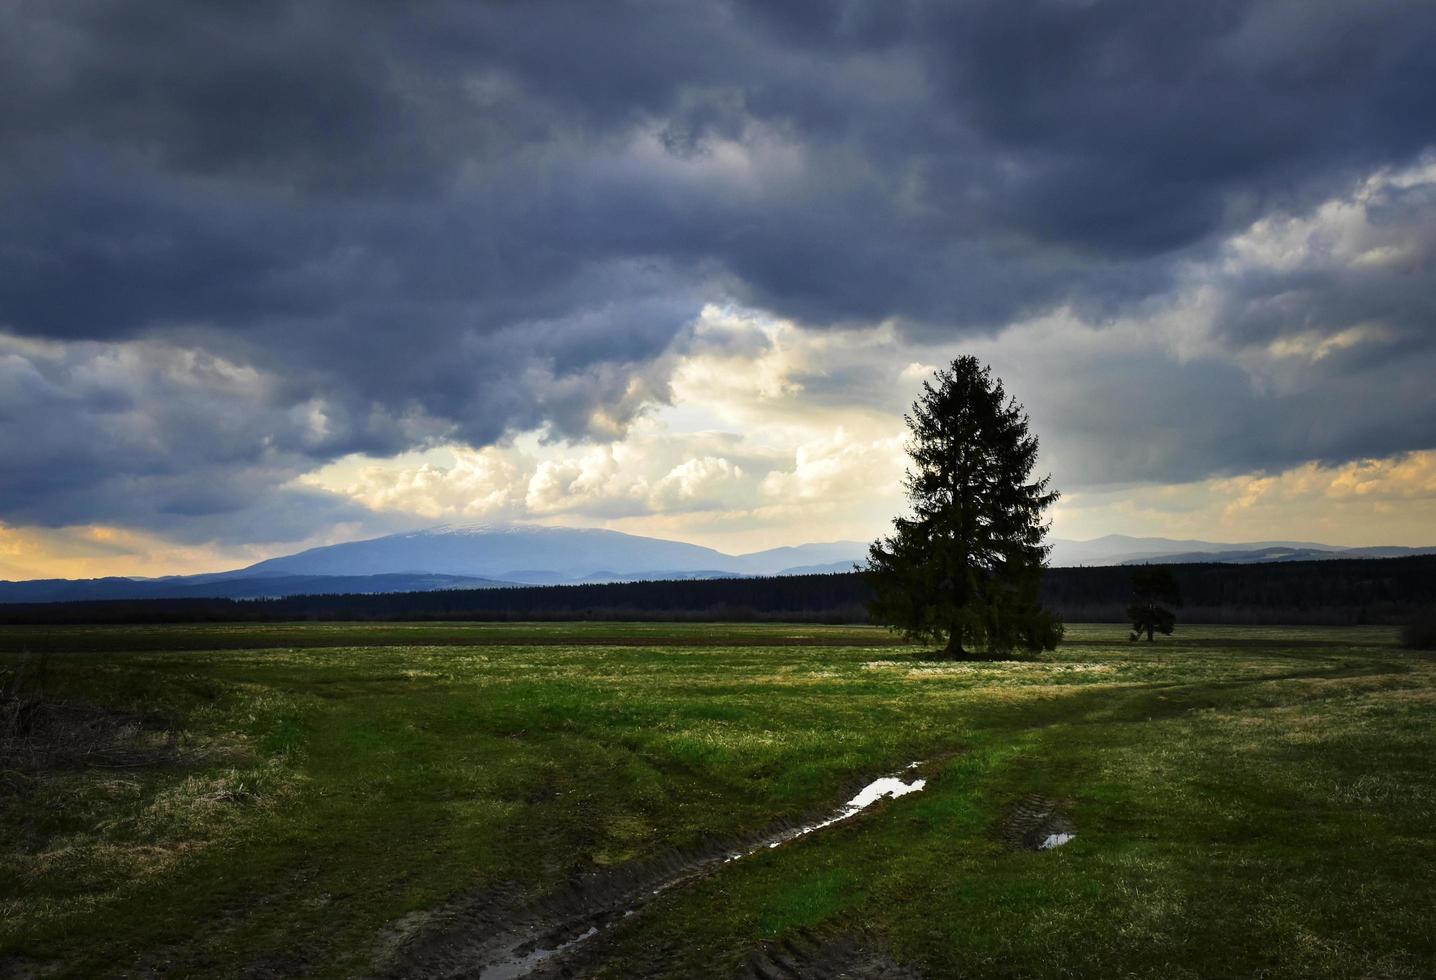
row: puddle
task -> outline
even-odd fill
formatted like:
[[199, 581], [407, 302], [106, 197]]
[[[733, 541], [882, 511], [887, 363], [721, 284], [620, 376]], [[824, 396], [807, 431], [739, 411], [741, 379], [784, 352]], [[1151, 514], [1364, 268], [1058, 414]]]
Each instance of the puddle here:
[[[904, 781], [900, 776], [886, 776], [873, 781], [866, 786], [834, 815], [821, 821], [806, 825], [784, 833], [764, 845], [733, 853], [725, 861], [731, 862], [765, 849], [777, 848], [793, 840], [849, 819], [880, 800], [886, 798], [895, 798], [921, 791], [926, 785], [926, 779], [916, 779], [909, 783]], [[921, 763], [913, 762], [903, 772], [915, 770]]]
[[[643, 903], [673, 886], [696, 878], [717, 866], [733, 862], [763, 851], [773, 849], [852, 818], [882, 799], [895, 798], [922, 791], [927, 781], [921, 778], [904, 781], [902, 774], [916, 770], [921, 763], [913, 762], [898, 775], [881, 777], [868, 784], [830, 817], [776, 834], [746, 848], [696, 862], [676, 872], [667, 881], [657, 882], [641, 900], [621, 909], [593, 909], [587, 918], [587, 928], [567, 940], [555, 941], [553, 932], [537, 940], [531, 938], [515, 945], [478, 970], [478, 980], [517, 980], [530, 974], [554, 957], [580, 945], [610, 926], [636, 913]], [[546, 940], [550, 945], [538, 945]]]

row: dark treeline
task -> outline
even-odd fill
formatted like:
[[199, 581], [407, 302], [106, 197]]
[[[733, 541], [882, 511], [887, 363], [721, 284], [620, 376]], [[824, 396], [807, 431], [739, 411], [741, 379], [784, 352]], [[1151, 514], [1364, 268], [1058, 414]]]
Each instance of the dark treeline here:
[[817, 574], [763, 578], [652, 581], [371, 594], [297, 596], [255, 600], [211, 598], [99, 601], [0, 605], [0, 624], [119, 623], [328, 620], [468, 620], [491, 621], [555, 620], [645, 620], [867, 622], [868, 586], [856, 574]]
[[[323, 595], [251, 600], [192, 598], [0, 605], [0, 624], [67, 624], [329, 620], [469, 620], [473, 621], [592, 620], [793, 621], [829, 623], [866, 623], [869, 588], [862, 575], [851, 573], [743, 579], [691, 580], [351, 595]], [[1170, 566], [1186, 601], [1177, 622], [1319, 624], [1401, 623], [1422, 607], [1436, 605], [1436, 555], [1392, 559], [1361, 559], [1243, 565], [1199, 564]], [[1043, 602], [1069, 622], [1121, 622], [1130, 595], [1131, 567], [1051, 568], [1044, 577]]]
[[[1347, 559], [1237, 565], [1213, 563], [1166, 565], [1176, 579], [1185, 604], [1177, 613], [1177, 623], [1359, 625], [1404, 623], [1419, 609], [1436, 604], [1436, 554], [1388, 559]], [[1068, 622], [1122, 622], [1131, 588], [1131, 566], [1050, 569], [1044, 577], [1044, 601]]]

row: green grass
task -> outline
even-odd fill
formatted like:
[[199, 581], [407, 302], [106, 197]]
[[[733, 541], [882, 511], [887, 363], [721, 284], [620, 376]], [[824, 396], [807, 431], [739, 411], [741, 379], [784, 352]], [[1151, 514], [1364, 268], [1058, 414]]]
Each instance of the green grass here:
[[[796, 929], [869, 930], [930, 976], [1097, 977], [1425, 977], [1435, 974], [1436, 660], [1396, 647], [1392, 629], [1184, 628], [1156, 644], [1128, 643], [1123, 627], [1075, 626], [1060, 651], [1029, 662], [954, 664], [925, 661], [881, 631], [857, 627], [683, 624], [286, 624], [3, 630], [0, 666], [44, 649], [46, 695], [161, 716], [182, 733], [178, 764], [53, 770], [0, 797], [0, 957], [78, 977], [137, 972], [234, 976], [253, 963], [298, 955], [315, 975], [361, 975], [387, 924], [458, 894], [514, 881], [538, 895], [574, 875], [836, 805], [855, 783], [919, 758], [942, 759], [926, 791], [669, 893], [617, 934], [611, 977], [655, 948], [681, 950], [674, 976], [727, 976], [758, 943]], [[1069, 801], [1078, 839], [1051, 853], [1016, 852], [997, 838], [1006, 807], [1031, 792]]]

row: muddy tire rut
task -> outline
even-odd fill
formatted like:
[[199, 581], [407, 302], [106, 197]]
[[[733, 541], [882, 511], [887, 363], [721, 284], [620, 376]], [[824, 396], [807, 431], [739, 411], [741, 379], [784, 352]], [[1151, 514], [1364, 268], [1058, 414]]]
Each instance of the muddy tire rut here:
[[[728, 863], [854, 818], [860, 811], [840, 808], [773, 824], [762, 832], [743, 838], [717, 839], [695, 848], [673, 850], [658, 858], [580, 875], [558, 890], [536, 898], [514, 883], [456, 899], [435, 911], [399, 923], [381, 942], [376, 958], [376, 976], [387, 978], [505, 980], [583, 975], [599, 968], [607, 957], [617, 923], [641, 914], [656, 897], [721, 871]], [[664, 977], [672, 956], [654, 950], [646, 965], [632, 965], [627, 976]], [[810, 942], [818, 963], [825, 963], [854, 945], [851, 940]], [[814, 972], [775, 974], [793, 976], [907, 977], [917, 975], [898, 972], [833, 972], [821, 966]], [[763, 949], [751, 956], [749, 978], [766, 975]], [[901, 775], [916, 775], [916, 763]]]
[[883, 948], [882, 943], [872, 937], [848, 934], [823, 936], [810, 930], [799, 930], [779, 941], [765, 943], [751, 955], [738, 973], [736, 980], [828, 980], [833, 977], [848, 980], [922, 980], [921, 973], [896, 961]]
[[1059, 846], [1074, 837], [1077, 829], [1065, 811], [1071, 803], [1034, 794], [1022, 798], [1010, 806], [998, 834], [1003, 841], [1013, 848], [1037, 851]]

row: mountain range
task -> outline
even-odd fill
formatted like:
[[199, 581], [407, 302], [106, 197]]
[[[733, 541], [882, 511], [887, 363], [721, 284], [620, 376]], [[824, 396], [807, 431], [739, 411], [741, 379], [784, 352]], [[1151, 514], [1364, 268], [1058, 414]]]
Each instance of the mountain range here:
[[1135, 537], [1114, 534], [1087, 541], [1052, 539], [1053, 549], [1048, 562], [1056, 568], [1088, 565], [1163, 564], [1209, 562], [1246, 563], [1337, 559], [1342, 558], [1384, 558], [1436, 553], [1436, 547], [1377, 546], [1373, 547], [1345, 547], [1311, 542], [1291, 541], [1265, 541], [1242, 543], [1224, 543], [1156, 537]]
[[[0, 583], [0, 603], [193, 597], [257, 598], [307, 594], [372, 593], [638, 580], [806, 574], [850, 571], [866, 556], [866, 542], [842, 541], [783, 547], [736, 555], [692, 544], [607, 530], [512, 524], [449, 525], [309, 549], [227, 572], [157, 578], [56, 579]], [[1272, 541], [1237, 544], [1111, 535], [1088, 541], [1053, 539], [1052, 566], [1193, 562], [1259, 562], [1381, 557], [1436, 552], [1436, 548], [1379, 547], [1345, 548], [1309, 542]]]

